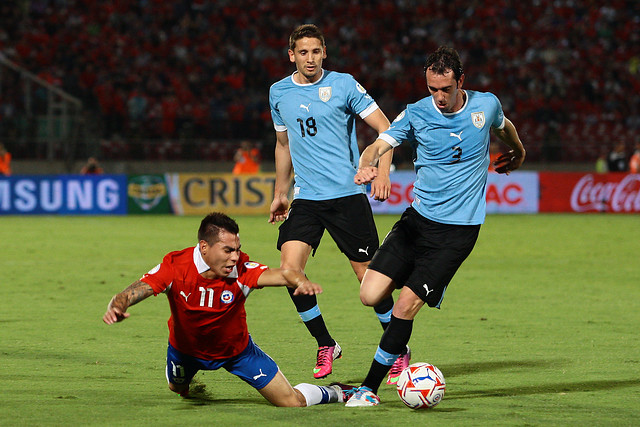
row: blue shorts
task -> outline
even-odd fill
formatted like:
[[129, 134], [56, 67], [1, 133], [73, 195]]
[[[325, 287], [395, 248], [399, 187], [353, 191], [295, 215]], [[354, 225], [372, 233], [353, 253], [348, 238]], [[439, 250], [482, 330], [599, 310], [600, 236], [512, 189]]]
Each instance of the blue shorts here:
[[204, 360], [180, 352], [169, 344], [167, 351], [167, 358], [166, 375], [168, 382], [178, 385], [189, 384], [196, 373], [200, 370], [216, 370], [222, 367], [231, 373], [239, 377], [257, 390], [264, 388], [275, 376], [279, 369], [274, 360], [257, 346], [250, 337], [247, 347], [239, 354], [231, 358], [214, 360]]

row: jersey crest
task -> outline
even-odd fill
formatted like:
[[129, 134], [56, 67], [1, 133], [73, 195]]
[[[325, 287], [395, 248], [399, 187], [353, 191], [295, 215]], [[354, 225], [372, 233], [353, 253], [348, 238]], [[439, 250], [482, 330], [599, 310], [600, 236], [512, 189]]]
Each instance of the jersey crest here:
[[226, 290], [222, 292], [220, 299], [222, 303], [228, 304], [232, 302], [233, 302], [234, 298], [233, 292], [229, 291], [230, 290]]
[[406, 109], [402, 111], [394, 120], [394, 122], [397, 122], [403, 119], [405, 115], [406, 111]]
[[479, 129], [482, 129], [485, 123], [485, 116], [483, 111], [479, 112], [477, 112], [471, 113], [472, 121], [475, 127]]
[[319, 90], [319, 98], [324, 102], [326, 102], [330, 100], [332, 96], [332, 87], [320, 87]]

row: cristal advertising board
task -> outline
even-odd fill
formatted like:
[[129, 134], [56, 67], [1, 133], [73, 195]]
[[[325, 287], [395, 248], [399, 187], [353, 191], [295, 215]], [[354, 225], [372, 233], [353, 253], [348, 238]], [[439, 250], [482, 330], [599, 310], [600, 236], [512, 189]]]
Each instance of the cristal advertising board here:
[[263, 214], [268, 215], [271, 203], [273, 199], [275, 184], [275, 173], [263, 173], [252, 175], [215, 174], [182, 174], [166, 174], [169, 196], [173, 212], [178, 215], [205, 215], [213, 211], [220, 211], [231, 215], [242, 214]]
[[127, 214], [127, 175], [17, 175], [0, 178], [0, 214], [18, 215], [35, 214], [90, 215]]

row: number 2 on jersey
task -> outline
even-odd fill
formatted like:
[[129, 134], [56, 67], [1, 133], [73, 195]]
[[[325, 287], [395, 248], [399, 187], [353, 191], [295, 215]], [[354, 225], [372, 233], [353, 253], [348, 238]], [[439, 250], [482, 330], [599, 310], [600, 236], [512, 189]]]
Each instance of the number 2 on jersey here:
[[305, 122], [300, 118], [296, 119], [300, 125], [301, 135], [303, 138], [307, 135], [311, 136], [315, 136], [317, 133], [316, 120], [312, 117], [308, 117]]

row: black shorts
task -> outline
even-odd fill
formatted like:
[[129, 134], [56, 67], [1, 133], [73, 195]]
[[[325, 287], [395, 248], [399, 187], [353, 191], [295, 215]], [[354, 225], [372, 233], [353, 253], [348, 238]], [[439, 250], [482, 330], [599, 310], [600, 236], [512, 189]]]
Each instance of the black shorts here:
[[479, 233], [480, 225], [452, 225], [439, 223], [426, 219], [410, 206], [386, 237], [369, 265], [369, 269], [377, 271], [393, 279], [397, 287], [407, 286], [431, 307], [439, 308], [447, 287], [459, 267], [472, 251]]
[[312, 246], [314, 255], [319, 245], [325, 229], [329, 232], [338, 247], [351, 261], [360, 262], [370, 261], [379, 245], [379, 240], [372, 211], [366, 195], [362, 194], [321, 201], [316, 201], [296, 199], [292, 202], [287, 218], [279, 228], [279, 235], [277, 246], [279, 251], [285, 242], [296, 240], [304, 242]]

